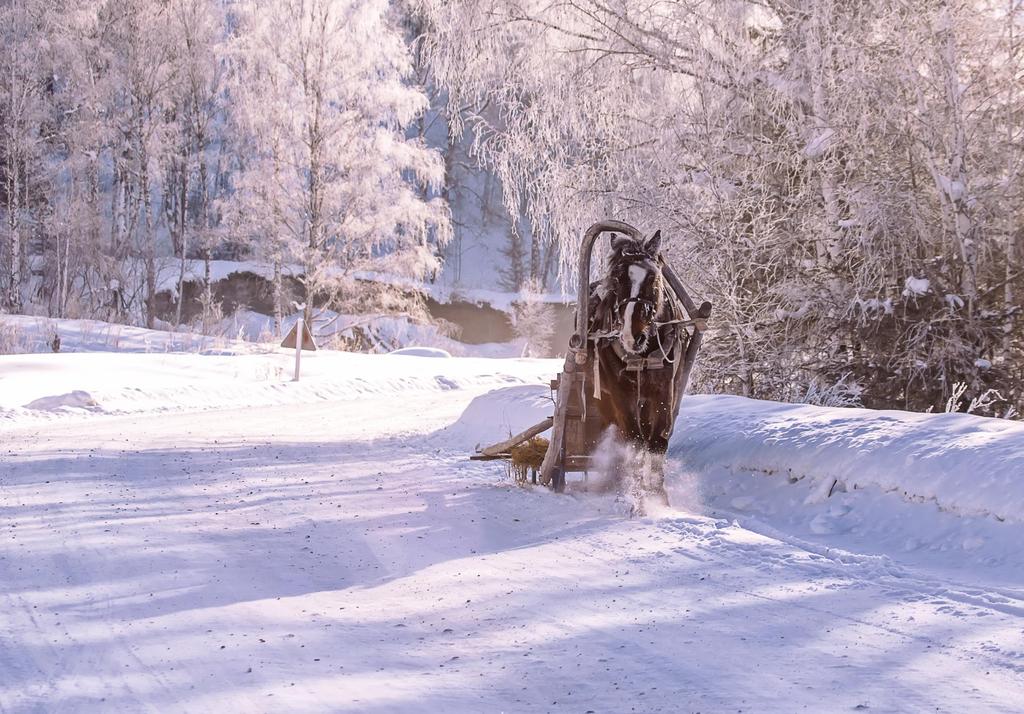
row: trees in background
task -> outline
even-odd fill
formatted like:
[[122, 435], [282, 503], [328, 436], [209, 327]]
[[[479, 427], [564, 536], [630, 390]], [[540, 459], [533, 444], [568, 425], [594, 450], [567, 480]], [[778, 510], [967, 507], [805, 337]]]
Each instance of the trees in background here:
[[[213, 314], [211, 259], [250, 256], [272, 263], [279, 273], [298, 264], [309, 307], [342, 298], [341, 286], [360, 270], [386, 273], [395, 283], [437, 270], [437, 255], [451, 233], [443, 198], [443, 163], [438, 153], [405, 131], [427, 105], [422, 89], [413, 83], [409, 48], [387, 0], [332, 2], [325, 0], [81, 0], [13, 0], [0, 5], [3, 46], [0, 109], [4, 231], [0, 249], [0, 309], [17, 311], [30, 304], [56, 315], [133, 321], [153, 326], [159, 316], [181, 323], [189, 259], [203, 258], [205, 289], [200, 297], [204, 326]], [[160, 291], [173, 295], [171, 307], [156, 304]]]
[[936, 0], [668, 1], [419, 0], [432, 28], [427, 44], [434, 72], [453, 99], [467, 106], [486, 105], [501, 118], [467, 116], [483, 158], [503, 182], [509, 202], [522, 202], [537, 234], [561, 245], [562, 275], [571, 280], [580, 232], [597, 217], [616, 216], [667, 232], [670, 258], [716, 306], [717, 330], [704, 351], [703, 378], [709, 386], [758, 397], [792, 399], [814, 381], [860, 383], [865, 404], [940, 408], [958, 382], [966, 382], [974, 394], [997, 387], [1008, 402], [1021, 402], [1021, 269], [1021, 83], [1024, 61], [1018, 44], [1024, 13], [1020, 0], [959, 3]]
[[[433, 278], [442, 255], [470, 270], [482, 261], [469, 246], [484, 232], [500, 233], [504, 257], [498, 272], [508, 288], [542, 291], [554, 273], [571, 283], [580, 234], [593, 220], [613, 215], [665, 233], [671, 260], [717, 308], [702, 364], [705, 385], [752, 396], [788, 399], [835, 384], [851, 385], [868, 406], [941, 407], [962, 383], [972, 398], [994, 388], [1002, 394], [990, 410], [1021, 403], [1022, 361], [1024, 102], [1024, 0], [568, 0], [79, 0], [0, 1], [0, 308], [155, 323], [158, 316], [181, 321], [189, 259], [204, 259], [203, 322], [215, 313], [210, 265], [216, 257], [254, 256], [273, 267], [276, 312], [290, 311], [287, 268], [298, 263], [308, 304], [359, 302], [351, 278], [371, 272], [395, 282]], [[401, 290], [377, 290], [372, 300], [403, 311]], [[177, 293], [170, 306], [157, 304], [161, 290]]]
[[[21, 211], [34, 224], [36, 245], [30, 260], [22, 250], [22, 276], [31, 275], [21, 286], [31, 304], [44, 306], [51, 314], [85, 316], [119, 320], [130, 319], [153, 326], [156, 320], [156, 295], [166, 272], [162, 239], [170, 232], [181, 246], [183, 213], [177, 211], [181, 187], [191, 174], [187, 107], [183, 83], [195, 76], [188, 64], [202, 48], [187, 48], [186, 0], [154, 3], [149, 0], [83, 0], [79, 2], [19, 0], [13, 3], [33, 18], [33, 31], [24, 41], [37, 52], [26, 74], [40, 90], [33, 127], [39, 148], [32, 164], [37, 176], [27, 211]], [[3, 307], [14, 310], [19, 306], [9, 298]], [[209, 32], [201, 41], [210, 43]]]
[[14, 310], [20, 309], [26, 297], [27, 243], [40, 234], [38, 219], [39, 184], [43, 179], [43, 163], [46, 126], [46, 96], [49, 90], [45, 75], [39, 71], [45, 64], [45, 47], [38, 40], [51, 30], [44, 3], [37, 0], [11, 0], [0, 5], [0, 86], [0, 168], [4, 218], [4, 239], [0, 246], [0, 303]]
[[[236, 33], [234, 98], [237, 124], [247, 149], [241, 159], [234, 208], [244, 231], [268, 238], [266, 255], [280, 271], [281, 262], [299, 263], [306, 296], [306, 319], [311, 320], [314, 300], [335, 302], [351, 295], [357, 271], [381, 270], [391, 277], [421, 279], [440, 266], [427, 238], [442, 247], [450, 234], [446, 205], [438, 198], [429, 198], [418, 187], [439, 189], [443, 184], [444, 167], [439, 155], [418, 138], [406, 139], [404, 129], [426, 109], [427, 100], [421, 89], [406, 82], [412, 70], [408, 49], [385, 0], [252, 0], [244, 5]], [[248, 220], [250, 213], [259, 213], [257, 225]]]
[[225, 95], [227, 67], [224, 61], [226, 10], [218, 4], [203, 0], [175, 0], [170, 4], [180, 76], [173, 89], [173, 133], [165, 158], [166, 194], [164, 202], [164, 214], [174, 254], [179, 256], [175, 323], [181, 325], [188, 257], [201, 254], [203, 261], [202, 324], [207, 328], [213, 306], [211, 267], [212, 252], [217, 242], [216, 223], [216, 206], [221, 197], [226, 158], [235, 145], [222, 129], [226, 121]]
[[472, 126], [466, 126], [466, 117], [501, 122], [501, 116], [488, 105], [487, 98], [467, 105], [452, 99], [446, 87], [437, 81], [429, 53], [428, 43], [433, 33], [430, 14], [422, 12], [419, 0], [398, 0], [395, 4], [403, 19], [407, 40], [412, 49], [416, 83], [424, 88], [430, 103], [428, 111], [421, 114], [415, 123], [416, 135], [438, 149], [444, 159], [444, 182], [439, 194], [450, 207], [452, 219], [452, 239], [443, 252], [446, 277], [457, 286], [467, 280], [475, 283], [483, 272], [489, 286], [496, 275], [501, 288], [513, 292], [523, 289], [527, 281], [538, 281], [550, 287], [558, 247], [557, 243], [543, 244], [533, 236], [530, 223], [522, 217], [522, 205], [510, 205], [504, 187], [492, 171], [478, 162], [477, 138]]

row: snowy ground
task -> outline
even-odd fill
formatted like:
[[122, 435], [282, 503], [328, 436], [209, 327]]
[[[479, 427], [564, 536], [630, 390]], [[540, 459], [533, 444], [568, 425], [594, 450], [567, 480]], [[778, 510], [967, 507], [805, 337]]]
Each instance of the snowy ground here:
[[1024, 558], [1020, 552], [1024, 459], [1024, 426], [973, 418], [827, 410], [716, 397], [689, 397], [674, 439], [669, 483], [675, 509], [644, 520], [629, 520], [614, 499], [573, 491], [563, 496], [509, 486], [499, 465], [466, 461], [466, 451], [549, 410], [543, 387], [558, 362], [319, 353], [304, 361], [304, 381], [288, 383], [290, 354], [48, 354], [0, 358], [0, 712], [104, 711], [373, 712], [441, 711], [702, 712], [738, 711], [1015, 712], [1024, 703]]
[[[246, 310], [240, 310], [216, 324], [212, 336], [186, 330], [174, 331], [169, 324], [159, 331], [91, 320], [64, 320], [30, 316], [0, 315], [0, 354], [51, 353], [54, 335], [60, 336], [60, 352], [117, 352], [152, 353], [187, 352], [209, 354], [265, 353], [273, 350], [281, 340], [275, 336], [272, 317]], [[404, 317], [345, 315], [323, 312], [315, 316], [313, 329], [318, 345], [329, 347], [337, 337], [351, 338], [354, 327], [374, 336], [378, 352], [391, 352], [391, 347], [411, 344], [442, 349], [453, 355], [504, 358], [521, 356], [525, 349], [521, 340], [505, 343], [468, 344], [445, 335], [435, 326], [415, 323]], [[299, 313], [283, 318], [281, 334], [288, 334], [299, 317]]]

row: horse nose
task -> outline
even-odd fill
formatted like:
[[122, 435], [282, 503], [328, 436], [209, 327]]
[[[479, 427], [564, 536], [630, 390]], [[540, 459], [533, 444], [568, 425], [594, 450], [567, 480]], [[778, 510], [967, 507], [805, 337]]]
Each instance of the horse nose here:
[[628, 328], [622, 331], [621, 338], [622, 343], [626, 350], [631, 353], [636, 353], [641, 352], [646, 348], [647, 342], [647, 337], [646, 333], [641, 332], [638, 336], [634, 336]]

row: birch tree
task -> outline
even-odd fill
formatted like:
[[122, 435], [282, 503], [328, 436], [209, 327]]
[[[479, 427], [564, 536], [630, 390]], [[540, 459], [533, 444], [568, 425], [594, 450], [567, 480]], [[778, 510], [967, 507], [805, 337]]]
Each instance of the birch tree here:
[[212, 302], [211, 258], [215, 240], [211, 213], [218, 176], [219, 154], [229, 139], [218, 130], [223, 127], [224, 115], [226, 17], [217, 2], [206, 0], [175, 0], [170, 7], [177, 46], [175, 54], [177, 65], [174, 105], [176, 118], [175, 136], [167, 160], [167, 176], [164, 202], [171, 238], [179, 258], [177, 287], [176, 323], [181, 324], [187, 263], [192, 251], [203, 256], [203, 326], [208, 329], [209, 313]]
[[0, 306], [15, 313], [21, 310], [25, 296], [27, 263], [26, 250], [28, 239], [39, 227], [38, 206], [33, 206], [36, 186], [40, 179], [44, 140], [42, 123], [46, 113], [46, 95], [48, 79], [45, 73], [45, 50], [52, 17], [45, 3], [34, 0], [12, 0], [0, 6], [0, 150], [4, 222], [4, 239], [0, 247]]
[[396, 277], [423, 277], [438, 264], [427, 240], [431, 236], [443, 245], [450, 232], [447, 210], [441, 199], [424, 199], [416, 184], [441, 185], [444, 168], [439, 156], [419, 141], [404, 138], [403, 130], [427, 105], [423, 92], [407, 83], [411, 68], [408, 50], [384, 0], [332, 2], [325, 0], [254, 0], [246, 4], [237, 36], [235, 90], [240, 125], [246, 128], [252, 150], [247, 153], [238, 185], [239, 218], [259, 203], [259, 227], [275, 261], [298, 263], [305, 292], [305, 318], [311, 321], [315, 303], [321, 305], [343, 298], [359, 271], [374, 270]]

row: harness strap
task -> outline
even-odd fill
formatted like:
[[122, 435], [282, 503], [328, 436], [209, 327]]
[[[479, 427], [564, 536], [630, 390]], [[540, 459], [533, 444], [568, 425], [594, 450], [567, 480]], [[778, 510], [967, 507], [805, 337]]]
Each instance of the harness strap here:
[[707, 330], [707, 321], [705, 318], [685, 319], [681, 318], [662, 322], [655, 322], [654, 325], [658, 327], [669, 325], [680, 325], [684, 327], [695, 327], [702, 331]]
[[612, 348], [615, 353], [625, 364], [626, 371], [636, 372], [663, 369], [673, 364], [673, 360], [669, 358], [669, 354], [662, 348], [648, 356], [644, 357], [629, 354], [622, 345], [620, 341], [616, 340], [612, 342]]

